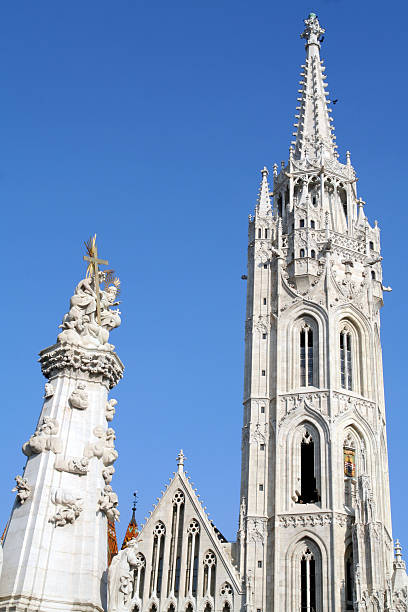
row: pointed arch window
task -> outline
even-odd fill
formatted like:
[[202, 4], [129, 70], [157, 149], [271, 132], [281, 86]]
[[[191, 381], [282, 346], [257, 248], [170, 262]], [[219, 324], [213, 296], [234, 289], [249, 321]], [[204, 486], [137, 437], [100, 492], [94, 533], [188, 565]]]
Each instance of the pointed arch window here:
[[345, 558], [345, 596], [346, 610], [350, 611], [354, 610], [353, 602], [354, 578], [354, 570], [353, 549], [352, 542], [346, 547]]
[[160, 596], [162, 583], [163, 561], [165, 537], [166, 530], [164, 525], [160, 520], [155, 526], [153, 532], [153, 543], [152, 560], [150, 582], [149, 596], [157, 595]]
[[304, 249], [300, 249], [300, 255], [299, 253], [300, 258], [304, 258], [305, 256], [305, 251]]
[[300, 492], [296, 490], [297, 503], [302, 504], [316, 503], [320, 501], [320, 496], [317, 488], [316, 469], [316, 461], [317, 449], [315, 447], [315, 442], [311, 433], [309, 430], [305, 428], [303, 434], [300, 445], [300, 461], [301, 465], [300, 474]]
[[316, 612], [316, 561], [313, 554], [309, 548], [310, 547], [305, 547], [301, 559], [301, 610], [305, 612]]
[[174, 594], [178, 595], [180, 583], [181, 555], [184, 517], [184, 494], [181, 490], [177, 490], [174, 495], [173, 500], [173, 507], [171, 531], [168, 577], [167, 596]]
[[203, 594], [203, 596], [210, 596], [215, 597], [216, 567], [216, 557], [214, 551], [208, 550], [205, 554], [203, 559], [204, 567]]
[[353, 375], [352, 352], [352, 340], [353, 340], [351, 332], [346, 325], [340, 332], [340, 363], [341, 385], [342, 389], [352, 390], [353, 386]]
[[186, 571], [185, 592], [185, 596], [191, 595], [195, 597], [197, 594], [198, 568], [198, 562], [200, 538], [200, 527], [198, 522], [196, 519], [192, 519], [189, 524], [187, 531], [188, 536], [187, 549], [187, 564]]
[[314, 377], [314, 349], [313, 344], [314, 340], [313, 335], [313, 330], [306, 322], [300, 331], [300, 386], [304, 387], [313, 385]]
[[139, 552], [136, 556], [136, 561], [134, 573], [133, 586], [132, 598], [137, 598], [141, 600], [143, 598], [143, 594], [145, 575], [146, 562], [145, 558], [143, 554]]

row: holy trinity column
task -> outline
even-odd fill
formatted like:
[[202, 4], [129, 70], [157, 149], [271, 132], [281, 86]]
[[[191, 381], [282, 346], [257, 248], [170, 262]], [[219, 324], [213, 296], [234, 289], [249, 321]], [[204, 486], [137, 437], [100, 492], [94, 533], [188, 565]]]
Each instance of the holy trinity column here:
[[101, 271], [98, 266], [109, 262], [98, 259], [95, 237], [87, 243], [87, 255], [83, 257], [88, 263], [87, 277], [79, 282], [71, 299], [69, 312], [63, 318], [56, 344], [41, 351], [40, 362], [46, 381], [42, 409], [34, 433], [21, 448], [27, 460], [23, 474], [16, 476], [16, 498], [5, 537], [3, 570], [0, 581], [0, 606], [2, 610], [56, 610], [101, 611], [106, 608], [107, 520], [118, 520], [118, 500], [110, 484], [115, 470], [113, 465], [118, 456], [115, 446], [115, 431], [109, 425], [115, 414], [116, 399], [108, 399], [108, 393], [122, 377], [123, 365], [109, 341], [109, 333], [121, 323], [117, 299], [120, 283], [111, 271]]

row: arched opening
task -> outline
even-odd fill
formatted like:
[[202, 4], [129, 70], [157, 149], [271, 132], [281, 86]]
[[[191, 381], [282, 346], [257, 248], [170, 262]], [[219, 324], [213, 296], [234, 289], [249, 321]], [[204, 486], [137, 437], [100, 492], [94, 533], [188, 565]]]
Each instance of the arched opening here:
[[175, 612], [175, 607], [173, 603], [171, 603], [168, 609], [168, 612]]
[[315, 221], [313, 220], [311, 220], [311, 229], [315, 229]]
[[312, 249], [311, 252], [311, 258], [314, 259], [316, 258], [316, 254], [315, 250]]
[[299, 224], [300, 228], [304, 228], [305, 226], [305, 221], [304, 219], [300, 219]]
[[282, 202], [282, 196], [280, 193], [277, 200], [278, 212], [279, 216], [282, 216], [283, 203]]
[[316, 452], [314, 440], [310, 432], [306, 428], [301, 441], [300, 456], [301, 468], [300, 472], [301, 488], [297, 503], [304, 504], [315, 503], [321, 500], [317, 489], [316, 474]]
[[204, 565], [203, 595], [204, 596], [215, 596], [216, 568], [216, 557], [213, 551], [209, 550], [205, 553], [203, 561]]
[[347, 199], [347, 195], [345, 189], [340, 185], [338, 188], [338, 195], [345, 217], [347, 223], [348, 216]]
[[136, 597], [142, 599], [143, 595], [145, 576], [145, 571], [146, 563], [144, 555], [142, 553], [138, 553], [136, 557], [136, 561], [134, 573], [133, 588], [132, 594], [132, 598]]
[[187, 606], [185, 612], [193, 612], [193, 608], [190, 602]]
[[346, 547], [345, 558], [345, 598], [346, 610], [354, 610], [353, 601], [354, 579], [354, 572], [353, 551], [352, 542]]
[[316, 562], [312, 552], [307, 546], [302, 553], [301, 560], [301, 610], [307, 612], [316, 612]]
[[225, 602], [223, 608], [222, 607], [222, 612], [230, 612], [231, 608], [230, 604], [227, 602]]
[[376, 274], [374, 270], [372, 270], [371, 273], [371, 277], [374, 281], [376, 278]]
[[212, 610], [211, 606], [207, 601], [207, 603], [204, 609], [204, 612], [212, 612]]
[[352, 336], [351, 331], [345, 328], [340, 333], [340, 363], [341, 385], [342, 389], [352, 390], [353, 386], [352, 347]]
[[198, 568], [199, 545], [200, 541], [200, 527], [198, 522], [196, 519], [192, 519], [189, 524], [187, 531], [188, 536], [187, 549], [187, 564], [186, 571], [185, 592], [185, 596], [189, 595], [196, 596], [197, 594]]
[[314, 373], [314, 363], [313, 340], [313, 331], [309, 325], [305, 324], [300, 331], [300, 386], [304, 387], [313, 385]]
[[262, 238], [262, 232], [261, 228], [258, 228], [258, 238]]
[[304, 258], [305, 256], [305, 251], [304, 249], [300, 249], [300, 255], [299, 253], [300, 258]]
[[153, 545], [150, 584], [149, 594], [150, 598], [154, 594], [160, 595], [162, 583], [163, 565], [165, 534], [166, 531], [165, 526], [160, 520], [155, 526], [153, 532]]

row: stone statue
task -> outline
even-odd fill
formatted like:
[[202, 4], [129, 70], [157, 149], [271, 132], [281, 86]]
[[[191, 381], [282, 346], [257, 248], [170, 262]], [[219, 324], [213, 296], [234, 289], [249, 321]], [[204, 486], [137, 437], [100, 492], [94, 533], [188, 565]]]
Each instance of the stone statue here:
[[109, 465], [102, 470], [102, 475], [106, 485], [111, 483], [115, 469], [113, 466], [114, 465]]
[[114, 449], [115, 432], [111, 427], [106, 430], [100, 427], [96, 427], [93, 432], [95, 436], [100, 439], [96, 442], [89, 442], [84, 449], [84, 456], [88, 458], [96, 457], [102, 460], [105, 467], [114, 463], [118, 457], [118, 452]]
[[[95, 290], [94, 276], [90, 275], [79, 282], [70, 301], [70, 310], [64, 317], [60, 327], [63, 331], [58, 336], [58, 342], [71, 344], [88, 348], [97, 348], [105, 350], [112, 350], [113, 346], [108, 343], [110, 331], [121, 324], [120, 311], [112, 307], [119, 304], [116, 298], [120, 282], [117, 278], [104, 289], [99, 289], [99, 297]], [[99, 282], [104, 282], [107, 276], [104, 272], [98, 271]], [[101, 313], [99, 325], [96, 315], [98, 299]]]
[[65, 489], [57, 489], [53, 491], [51, 498], [52, 502], [56, 505], [56, 513], [48, 520], [56, 526], [63, 526], [74, 523], [82, 511], [83, 507], [83, 499], [75, 494]]
[[16, 485], [12, 490], [12, 492], [17, 492], [16, 496], [20, 504], [24, 504], [26, 500], [30, 497], [31, 493], [31, 487], [28, 483], [26, 479], [18, 475], [15, 477]]
[[44, 399], [47, 399], [53, 396], [55, 391], [54, 390], [53, 386], [51, 383], [47, 382], [46, 384], [45, 382], [44, 393]]
[[41, 425], [38, 426], [36, 431], [24, 445], [23, 444], [22, 451], [27, 457], [49, 450], [57, 454], [62, 452], [62, 442], [56, 435], [58, 432], [59, 426], [58, 422], [50, 417], [44, 417]]
[[115, 414], [116, 409], [115, 407], [118, 403], [116, 399], [111, 399], [107, 401], [105, 411], [105, 416], [107, 421], [112, 421]]
[[99, 508], [107, 517], [109, 521], [113, 522], [119, 520], [120, 513], [117, 508], [118, 504], [118, 498], [117, 494], [113, 491], [112, 487], [108, 483], [104, 488], [98, 501]]
[[127, 547], [119, 552], [113, 559], [108, 572], [108, 612], [118, 612], [126, 609], [130, 599], [132, 587], [134, 568], [138, 566], [139, 560], [137, 556], [138, 550], [138, 543], [136, 539], [132, 539], [128, 543]]
[[88, 394], [86, 390], [86, 386], [84, 382], [78, 382], [76, 387], [70, 396], [68, 401], [71, 408], [75, 408], [79, 410], [85, 410], [88, 406]]

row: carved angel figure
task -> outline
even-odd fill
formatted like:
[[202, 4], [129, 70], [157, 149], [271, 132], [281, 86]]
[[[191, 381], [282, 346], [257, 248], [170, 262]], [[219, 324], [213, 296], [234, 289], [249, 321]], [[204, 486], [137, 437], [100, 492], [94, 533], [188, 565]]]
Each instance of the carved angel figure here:
[[107, 516], [108, 520], [113, 522], [119, 520], [120, 513], [117, 507], [119, 502], [117, 494], [113, 491], [112, 487], [108, 483], [104, 488], [100, 496], [98, 502], [100, 510]]
[[86, 390], [86, 386], [84, 382], [78, 382], [76, 387], [70, 396], [68, 401], [71, 408], [75, 408], [81, 410], [85, 410], [88, 406], [88, 394]]
[[19, 475], [15, 476], [16, 486], [12, 489], [12, 493], [17, 491], [17, 498], [21, 505], [25, 503], [26, 500], [30, 497], [31, 493], [31, 487], [28, 483], [26, 479]]
[[38, 426], [37, 429], [27, 442], [23, 445], [22, 450], [27, 457], [49, 450], [57, 454], [62, 451], [62, 442], [56, 435], [58, 432], [59, 426], [58, 421], [49, 417], [44, 417], [41, 425]]
[[74, 523], [79, 516], [83, 509], [83, 499], [75, 494], [65, 489], [57, 489], [53, 491], [51, 498], [52, 502], [56, 505], [56, 513], [48, 520], [56, 526], [63, 526]]
[[105, 416], [107, 421], [112, 421], [116, 411], [115, 407], [118, 403], [116, 399], [111, 399], [107, 401], [105, 409]]
[[136, 539], [131, 539], [126, 548], [120, 551], [113, 559], [108, 572], [108, 612], [117, 612], [126, 610], [130, 595], [133, 578], [134, 569], [138, 566], [139, 560], [137, 556], [138, 550], [138, 543]]
[[114, 463], [118, 457], [118, 452], [114, 449], [115, 432], [111, 427], [106, 430], [100, 427], [96, 427], [93, 432], [95, 436], [100, 439], [96, 442], [89, 442], [84, 449], [84, 456], [88, 458], [97, 457], [98, 459], [102, 459], [104, 465], [108, 466]]

